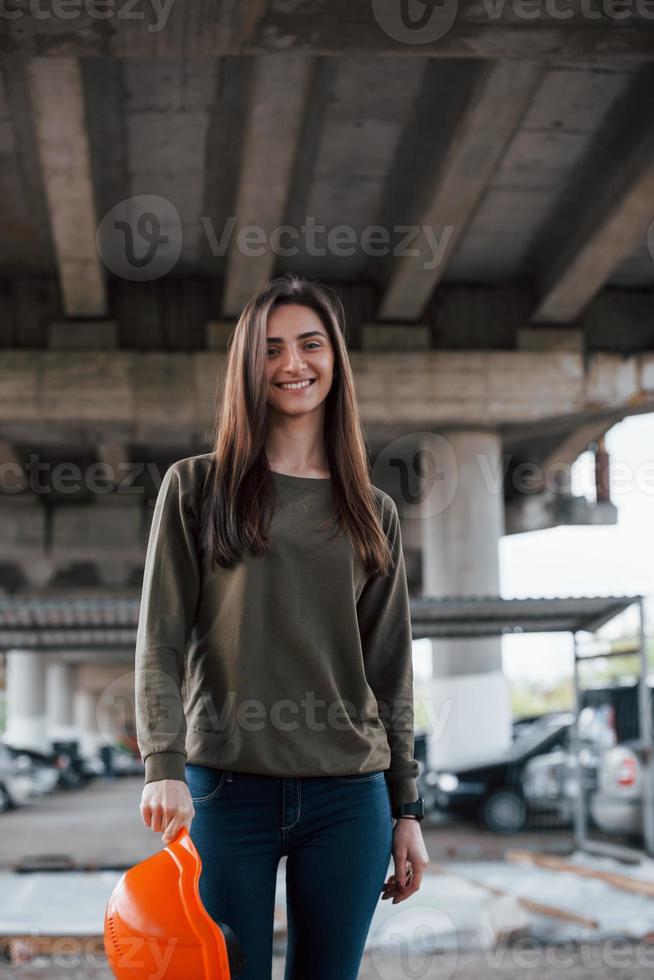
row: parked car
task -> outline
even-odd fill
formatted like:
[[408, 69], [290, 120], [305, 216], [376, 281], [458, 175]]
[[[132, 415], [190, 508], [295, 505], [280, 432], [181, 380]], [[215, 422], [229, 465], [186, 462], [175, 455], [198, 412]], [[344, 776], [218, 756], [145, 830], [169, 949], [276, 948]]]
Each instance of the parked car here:
[[12, 758], [17, 768], [30, 775], [32, 782], [32, 789], [30, 795], [32, 801], [52, 791], [58, 786], [59, 772], [53, 755], [49, 755], [27, 748], [19, 748], [3, 743]]
[[[637, 740], [641, 737], [638, 706], [639, 702], [639, 685], [635, 680], [628, 683], [618, 683], [586, 689], [581, 694], [581, 709], [588, 709], [589, 719], [592, 714], [597, 716], [597, 724], [611, 729], [614, 744]], [[654, 725], [654, 678], [648, 678], [648, 686], [649, 716], [650, 724]]]
[[539, 715], [524, 715], [512, 720], [512, 736], [514, 740], [519, 734], [520, 735], [536, 721], [540, 720], [545, 715], [541, 714]]
[[22, 761], [16, 760], [3, 742], [0, 746], [0, 812], [4, 812], [16, 806], [29, 802], [34, 787], [34, 783], [31, 772], [31, 765], [24, 756]]
[[523, 828], [532, 812], [536, 812], [537, 807], [531, 807], [524, 793], [523, 782], [526, 765], [534, 757], [565, 746], [568, 731], [574, 719], [572, 712], [554, 712], [540, 717], [519, 733], [504, 756], [484, 764], [437, 772], [429, 771], [424, 779], [430, 788], [430, 800], [435, 808], [445, 813], [474, 818], [485, 828], [496, 833], [513, 833]]
[[[579, 779], [572, 742], [573, 721], [562, 737], [562, 745], [530, 759], [524, 769], [523, 790], [530, 809], [541, 813], [554, 815], [561, 823], [573, 823], [575, 803], [578, 793]], [[601, 744], [591, 741], [581, 740], [579, 758], [582, 783], [587, 806], [597, 786], [597, 775], [602, 752]]]
[[114, 748], [111, 758], [111, 766], [114, 776], [143, 775], [145, 771], [145, 767], [139, 754], [135, 755], [131, 752], [120, 748]]
[[[639, 748], [638, 685], [633, 683], [604, 685], [582, 691], [580, 697], [580, 711], [578, 727], [580, 746], [579, 758], [589, 823], [608, 832], [637, 833], [642, 824], [641, 805], [642, 789], [638, 774], [642, 753]], [[525, 771], [524, 792], [530, 803], [546, 808], [565, 820], [572, 821], [579, 782], [572, 742], [567, 745], [531, 759]]]
[[642, 746], [636, 744], [615, 746], [604, 752], [598, 775], [598, 786], [590, 801], [590, 814], [595, 825], [602, 831], [627, 837], [641, 837], [643, 830], [643, 759]]
[[97, 774], [93, 766], [85, 758], [80, 755], [77, 741], [56, 741], [52, 743], [55, 763], [59, 771], [58, 786], [64, 789], [77, 789], [86, 786]]
[[[583, 692], [583, 702], [587, 725], [592, 725], [604, 735], [605, 748], [599, 769], [596, 791], [590, 799], [589, 814], [594, 824], [602, 831], [627, 837], [641, 837], [643, 829], [643, 773], [644, 745], [641, 735], [639, 712], [639, 684], [635, 682], [600, 687]], [[649, 696], [649, 723], [654, 724], [654, 702], [652, 690], [653, 679], [648, 678]]]

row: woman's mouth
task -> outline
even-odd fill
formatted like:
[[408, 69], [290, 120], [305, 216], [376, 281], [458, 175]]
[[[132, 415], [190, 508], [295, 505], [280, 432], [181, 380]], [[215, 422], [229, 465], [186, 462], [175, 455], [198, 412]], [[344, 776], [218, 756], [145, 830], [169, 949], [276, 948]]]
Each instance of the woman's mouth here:
[[281, 390], [290, 391], [300, 391], [308, 388], [316, 381], [315, 377], [310, 379], [305, 379], [299, 382], [292, 382], [276, 383], [275, 387], [279, 387]]

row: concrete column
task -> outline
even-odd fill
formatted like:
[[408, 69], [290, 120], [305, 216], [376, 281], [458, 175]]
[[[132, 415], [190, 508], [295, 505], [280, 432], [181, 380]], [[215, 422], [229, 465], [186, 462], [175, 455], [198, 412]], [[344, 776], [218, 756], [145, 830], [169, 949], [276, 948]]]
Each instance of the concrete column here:
[[79, 740], [80, 754], [87, 758], [96, 755], [103, 740], [98, 727], [97, 710], [98, 695], [94, 692], [83, 689], [75, 690], [74, 699], [74, 713], [75, 723], [79, 732]]
[[[423, 592], [425, 596], [443, 597], [450, 596], [499, 595], [499, 568], [498, 541], [504, 530], [504, 515], [501, 440], [495, 431], [479, 429], [454, 431], [427, 438], [421, 443], [427, 472], [431, 472], [420, 508], [423, 537]], [[438, 769], [473, 764], [496, 756], [511, 743], [511, 716], [508, 687], [502, 671], [500, 637], [432, 640], [433, 664], [432, 699], [429, 708], [432, 729], [428, 746], [430, 765]]]
[[6, 655], [6, 727], [3, 738], [7, 743], [19, 748], [26, 748], [41, 752], [48, 752], [50, 748], [46, 730], [46, 663], [44, 655], [40, 652], [17, 650], [9, 650]]
[[74, 723], [74, 709], [73, 700], [76, 668], [74, 664], [55, 660], [47, 663], [46, 674], [46, 714], [48, 735], [51, 740], [68, 740], [78, 738], [79, 732]]

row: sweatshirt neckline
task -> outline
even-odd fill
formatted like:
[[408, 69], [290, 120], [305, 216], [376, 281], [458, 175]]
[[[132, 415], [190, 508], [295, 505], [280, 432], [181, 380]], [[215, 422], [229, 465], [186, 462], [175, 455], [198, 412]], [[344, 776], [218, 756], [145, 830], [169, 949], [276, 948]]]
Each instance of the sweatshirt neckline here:
[[332, 482], [331, 477], [325, 478], [319, 478], [305, 477], [283, 473], [270, 469], [274, 483], [294, 487], [306, 490], [307, 489], [326, 490], [330, 488]]

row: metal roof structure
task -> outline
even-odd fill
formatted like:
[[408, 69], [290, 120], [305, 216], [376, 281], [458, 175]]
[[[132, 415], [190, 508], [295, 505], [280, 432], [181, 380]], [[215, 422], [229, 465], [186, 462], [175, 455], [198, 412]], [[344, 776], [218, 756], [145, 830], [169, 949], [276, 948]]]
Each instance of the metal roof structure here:
[[130, 649], [135, 645], [140, 599], [139, 595], [126, 593], [116, 594], [82, 592], [57, 595], [52, 593], [46, 595], [34, 593], [0, 597], [0, 647], [4, 649], [47, 650], [63, 650]]
[[619, 596], [586, 596], [503, 598], [499, 596], [478, 596], [411, 599], [411, 613], [414, 639], [426, 637], [433, 638], [473, 637], [536, 632], [595, 631], [641, 598], [637, 595]]
[[[591, 596], [504, 598], [497, 596], [475, 596], [436, 598], [411, 598], [412, 638], [459, 638], [536, 632], [595, 631], [642, 597], [635, 595], [620, 596]], [[137, 593], [96, 593], [87, 591], [78, 593], [52, 594], [25, 593], [0, 597], [0, 648], [55, 650], [72, 649], [129, 648], [135, 645], [140, 599]]]

